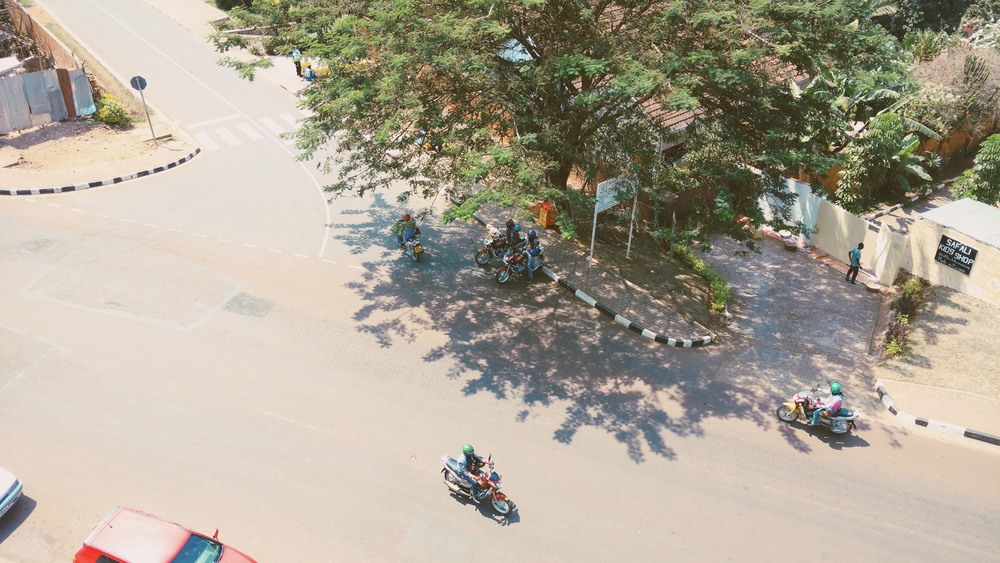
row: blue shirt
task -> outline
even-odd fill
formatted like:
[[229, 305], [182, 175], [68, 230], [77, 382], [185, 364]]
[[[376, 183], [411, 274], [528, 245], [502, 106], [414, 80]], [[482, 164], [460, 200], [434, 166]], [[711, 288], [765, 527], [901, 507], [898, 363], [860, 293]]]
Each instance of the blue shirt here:
[[849, 257], [851, 261], [850, 265], [853, 267], [860, 267], [861, 250], [857, 248], [850, 250]]

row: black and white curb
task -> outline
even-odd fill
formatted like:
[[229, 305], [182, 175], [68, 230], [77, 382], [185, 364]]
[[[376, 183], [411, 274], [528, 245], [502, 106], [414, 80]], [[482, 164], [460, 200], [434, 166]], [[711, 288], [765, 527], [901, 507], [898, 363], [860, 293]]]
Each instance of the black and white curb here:
[[124, 182], [129, 180], [143, 177], [162, 172], [175, 167], [188, 161], [201, 152], [201, 148], [197, 148], [192, 152], [178, 160], [165, 165], [123, 176], [111, 178], [106, 180], [96, 181], [74, 185], [48, 188], [13, 190], [0, 190], [0, 195], [15, 196], [46, 195], [51, 194], [79, 191], [92, 188]]
[[548, 268], [543, 266], [542, 271], [560, 285], [572, 292], [579, 298], [623, 326], [649, 339], [675, 347], [688, 348], [699, 347], [712, 342], [714, 337], [710, 335], [688, 339], [669, 338], [658, 334], [637, 324], [622, 316], [562, 279]]
[[969, 429], [956, 425], [923, 418], [898, 410], [885, 388], [882, 380], [877, 380], [875, 387], [881, 401], [888, 411], [904, 422], [946, 432], [1000, 446], [1000, 438], [990, 434]]

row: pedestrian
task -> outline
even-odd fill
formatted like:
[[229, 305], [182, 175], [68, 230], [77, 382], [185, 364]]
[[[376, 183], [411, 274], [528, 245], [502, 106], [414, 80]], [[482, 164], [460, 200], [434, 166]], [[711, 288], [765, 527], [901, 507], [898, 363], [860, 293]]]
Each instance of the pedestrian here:
[[312, 63], [307, 63], [303, 72], [304, 72], [303, 78], [308, 82], [312, 82], [316, 78], [316, 74], [312, 68]]
[[860, 269], [861, 251], [864, 247], [864, 243], [859, 243], [856, 248], [852, 249], [849, 253], [849, 268], [845, 277], [845, 280], [852, 284], [857, 285], [856, 280]]
[[301, 53], [297, 45], [293, 50], [291, 54], [295, 67], [297, 76], [302, 78]]

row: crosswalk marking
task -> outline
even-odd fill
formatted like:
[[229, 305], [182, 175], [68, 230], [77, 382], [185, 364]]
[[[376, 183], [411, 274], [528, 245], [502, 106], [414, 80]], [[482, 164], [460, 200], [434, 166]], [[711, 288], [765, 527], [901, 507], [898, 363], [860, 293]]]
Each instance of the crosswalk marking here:
[[277, 123], [273, 119], [269, 118], [263, 118], [258, 121], [274, 134], [278, 135], [283, 134], [285, 130]]
[[187, 129], [195, 129], [209, 125], [240, 118], [241, 116], [238, 114], [231, 115], [207, 120], [187, 125]]
[[248, 137], [252, 140], [256, 141], [262, 139], [263, 135], [254, 127], [247, 123], [240, 123], [236, 126], [241, 131]]
[[226, 142], [231, 146], [235, 146], [241, 144], [242, 142], [238, 137], [225, 128], [218, 128], [214, 130], [215, 134], [222, 138]]
[[289, 113], [283, 113], [278, 116], [297, 129], [298, 125], [297, 118]]
[[202, 132], [198, 132], [193, 134], [193, 135], [203, 149], [207, 151], [218, 149], [219, 145], [213, 140], [213, 138], [206, 133]]

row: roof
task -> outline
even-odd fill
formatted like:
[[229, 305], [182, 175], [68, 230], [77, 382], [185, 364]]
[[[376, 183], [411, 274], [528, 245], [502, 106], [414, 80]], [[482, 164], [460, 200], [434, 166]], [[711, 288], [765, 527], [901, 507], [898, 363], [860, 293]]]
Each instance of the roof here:
[[178, 553], [191, 534], [181, 526], [160, 519], [154, 516], [131, 508], [119, 507], [103, 520], [87, 539], [85, 543], [124, 561], [167, 561]]
[[1000, 248], [1000, 208], [971, 199], [965, 198], [920, 214], [922, 218], [928, 220], [971, 237], [996, 248]]

